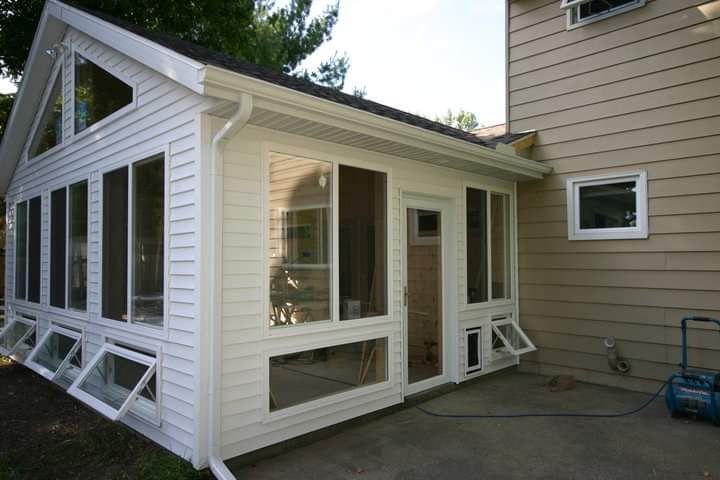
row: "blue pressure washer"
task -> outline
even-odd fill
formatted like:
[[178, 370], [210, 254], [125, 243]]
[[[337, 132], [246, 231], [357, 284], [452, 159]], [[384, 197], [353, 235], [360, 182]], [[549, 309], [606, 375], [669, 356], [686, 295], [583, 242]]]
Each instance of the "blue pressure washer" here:
[[667, 406], [672, 417], [690, 416], [710, 420], [717, 426], [720, 426], [720, 372], [715, 372], [688, 368], [687, 325], [688, 321], [705, 322], [712, 322], [720, 326], [720, 320], [707, 317], [689, 316], [682, 319], [681, 323], [682, 339], [682, 362], [680, 363], [681, 371], [670, 376], [667, 382], [667, 388], [665, 396]]

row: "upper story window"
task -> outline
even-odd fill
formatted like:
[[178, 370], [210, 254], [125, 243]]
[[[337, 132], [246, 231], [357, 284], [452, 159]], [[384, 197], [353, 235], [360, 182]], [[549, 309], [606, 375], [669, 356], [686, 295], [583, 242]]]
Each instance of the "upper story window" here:
[[75, 57], [75, 134], [79, 133], [96, 123], [133, 102], [133, 88], [129, 85], [81, 55], [76, 52]]
[[639, 172], [594, 177], [572, 178], [567, 180], [568, 224], [569, 240], [629, 239], [634, 238], [648, 238], [647, 201], [647, 179], [646, 172]]
[[642, 6], [646, 3], [646, 0], [562, 0], [562, 7], [567, 13], [567, 25], [568, 29], [589, 23], [617, 14]]
[[62, 111], [63, 105], [63, 101], [61, 75], [57, 73], [45, 105], [42, 116], [38, 124], [30, 149], [30, 158], [35, 157], [62, 143], [63, 127]]

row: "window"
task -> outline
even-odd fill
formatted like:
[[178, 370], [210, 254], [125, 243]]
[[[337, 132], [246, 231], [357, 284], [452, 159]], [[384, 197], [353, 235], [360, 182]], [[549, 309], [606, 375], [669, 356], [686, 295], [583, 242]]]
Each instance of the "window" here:
[[82, 339], [81, 333], [52, 324], [47, 332], [30, 355], [27, 361], [28, 366], [51, 381], [55, 381], [64, 375], [68, 369], [74, 369], [76, 374], [82, 367], [82, 353], [81, 349]]
[[[269, 254], [270, 301], [270, 326], [286, 326], [321, 321], [348, 320], [386, 315], [388, 311], [387, 300], [387, 182], [385, 173], [343, 165], [337, 167], [338, 184], [332, 182], [334, 168], [333, 163], [274, 153], [270, 157]], [[333, 225], [333, 209], [337, 201], [337, 225]], [[333, 285], [333, 268], [338, 271], [338, 285]], [[340, 305], [332, 305], [333, 293], [338, 295]], [[333, 237], [334, 226], [339, 232], [337, 238]], [[336, 260], [333, 252], [339, 252]]]
[[38, 303], [40, 299], [41, 221], [41, 197], [37, 196], [27, 201], [19, 202], [16, 206], [16, 216], [15, 225], [16, 229], [15, 258], [15, 299]]
[[276, 356], [269, 358], [270, 379], [269, 408], [271, 412], [365, 386], [384, 382], [388, 380], [387, 361], [388, 338], [379, 338]]
[[562, 0], [561, 8], [565, 10], [567, 15], [567, 28], [572, 28], [589, 23], [642, 6], [646, 3], [646, 0]]
[[482, 327], [473, 327], [465, 330], [466, 366], [466, 376], [481, 371], [483, 367], [482, 348], [483, 339], [482, 336]]
[[104, 318], [157, 327], [162, 326], [164, 321], [164, 233], [165, 229], [164, 180], [164, 156], [156, 156], [105, 174], [103, 180], [103, 210], [102, 313]]
[[134, 406], [150, 397], [154, 400], [154, 387], [149, 386], [156, 370], [156, 359], [152, 356], [118, 345], [106, 343], [82, 371], [70, 387], [68, 392], [91, 407], [99, 411], [112, 420], [117, 420], [122, 417]]
[[536, 348], [516, 322], [511, 315], [502, 315], [493, 318], [491, 323], [492, 329], [492, 346], [493, 358], [496, 359], [511, 355], [516, 356], [521, 355], [536, 350]]
[[596, 177], [573, 178], [567, 180], [568, 224], [568, 234], [570, 240], [627, 239], [648, 237], [647, 201], [647, 172], [628, 173]]
[[50, 304], [55, 307], [62, 308], [68, 308], [79, 311], [86, 311], [87, 289], [87, 255], [88, 187], [87, 181], [83, 181], [52, 192], [51, 196], [50, 279]]
[[512, 298], [512, 284], [511, 217], [511, 196], [506, 194], [471, 188], [466, 188], [466, 247], [467, 293], [466, 299], [468, 304], [482, 303], [491, 300], [506, 300]]
[[76, 52], [75, 57], [75, 133], [77, 134], [133, 102], [133, 88], [124, 82]]
[[23, 358], [35, 347], [35, 340], [36, 320], [34, 317], [18, 315], [8, 323], [6, 327], [0, 332], [0, 353], [6, 356], [18, 356]]
[[30, 158], [35, 157], [62, 143], [63, 128], [62, 107], [63, 109], [62, 80], [61, 69], [59, 72], [55, 77], [52, 88], [48, 97], [33, 140], [30, 149]]

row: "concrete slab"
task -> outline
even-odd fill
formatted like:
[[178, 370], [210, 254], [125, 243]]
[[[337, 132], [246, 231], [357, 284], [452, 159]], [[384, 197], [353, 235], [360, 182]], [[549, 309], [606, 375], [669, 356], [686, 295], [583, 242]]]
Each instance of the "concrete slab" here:
[[[234, 471], [238, 478], [247, 479], [398, 479], [477, 478], [500, 479], [671, 479], [720, 478], [720, 430], [709, 423], [669, 418], [661, 397], [642, 412], [628, 417], [608, 419], [568, 418], [482, 419], [451, 419], [432, 417], [412, 408], [349, 429], [332, 437]], [[513, 372], [483, 379], [423, 404], [424, 408], [437, 412], [489, 414], [531, 412], [618, 412], [632, 410], [648, 399], [647, 395], [611, 388], [580, 383], [571, 391], [551, 393], [544, 386], [548, 379], [540, 376]]]

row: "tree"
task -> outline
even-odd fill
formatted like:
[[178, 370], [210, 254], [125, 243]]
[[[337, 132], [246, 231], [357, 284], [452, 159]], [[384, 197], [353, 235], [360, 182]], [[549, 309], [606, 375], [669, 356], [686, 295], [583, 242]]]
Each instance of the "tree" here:
[[6, 121], [10, 114], [12, 107], [14, 99], [14, 95], [10, 94], [0, 94], [0, 139], [2, 139], [4, 132]]
[[[75, 4], [97, 10], [159, 32], [163, 32], [248, 61], [342, 90], [349, 65], [348, 57], [336, 54], [319, 65], [316, 71], [310, 72], [300, 68], [302, 62], [328, 40], [338, 19], [339, 4], [329, 5], [321, 15], [311, 18], [310, 11], [314, 0], [292, 0], [284, 7], [276, 8], [274, 0], [165, 0], [160, 2], [156, 0], [75, 0]], [[17, 80], [22, 76], [25, 63], [44, 4], [44, 0], [0, 0], [0, 75]], [[0, 110], [0, 125], [5, 125], [6, 117]]]
[[467, 131], [471, 131], [479, 126], [479, 123], [475, 114], [461, 109], [457, 114], [453, 114], [452, 110], [448, 109], [447, 113], [441, 116], [436, 117], [434, 121], [456, 128]]

